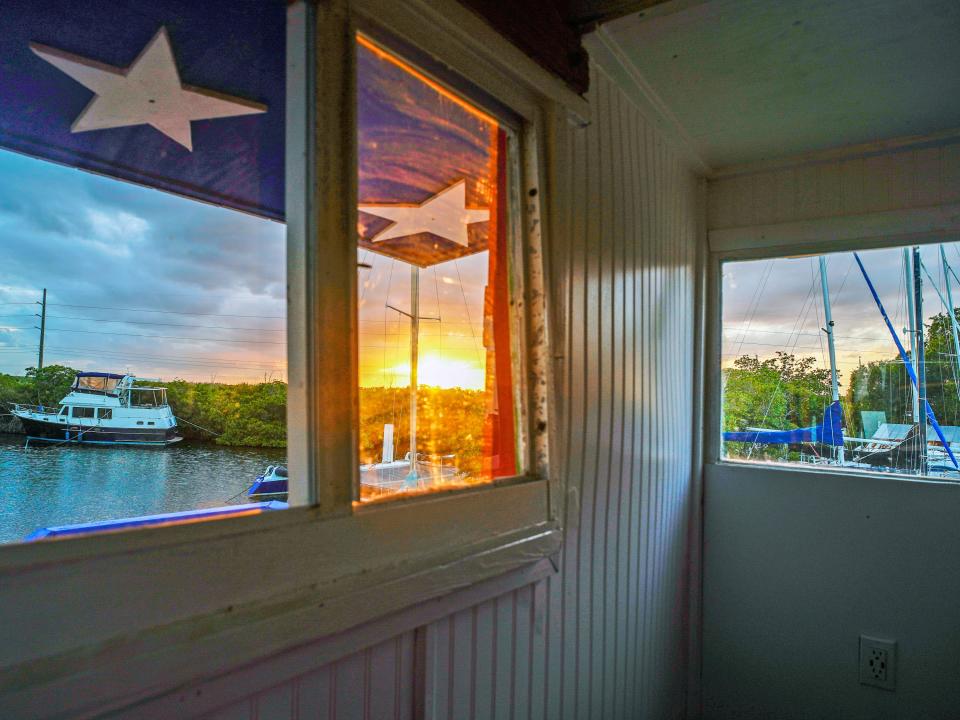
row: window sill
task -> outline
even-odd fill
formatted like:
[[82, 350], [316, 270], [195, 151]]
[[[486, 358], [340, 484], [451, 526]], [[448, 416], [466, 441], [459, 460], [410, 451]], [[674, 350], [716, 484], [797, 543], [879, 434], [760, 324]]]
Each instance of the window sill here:
[[844, 482], [868, 480], [878, 482], [890, 482], [926, 485], [960, 487], [960, 483], [945, 479], [850, 468], [838, 471], [828, 466], [800, 466], [793, 464], [757, 461], [735, 460], [721, 460], [706, 464], [707, 477], [721, 479], [733, 473], [750, 475], [767, 474], [789, 478], [798, 478], [807, 477], [814, 480]]
[[[0, 629], [0, 709], [5, 717], [25, 714], [42, 705], [52, 715], [97, 712], [118, 708], [308, 641], [336, 633], [521, 567], [559, 551], [562, 532], [547, 517], [547, 482], [540, 480], [398, 504], [374, 506], [349, 517], [320, 520], [312, 508], [297, 508], [265, 516], [6, 548], [0, 554], [0, 605], [17, 613], [17, 621]], [[70, 618], [69, 626], [56, 619]]]

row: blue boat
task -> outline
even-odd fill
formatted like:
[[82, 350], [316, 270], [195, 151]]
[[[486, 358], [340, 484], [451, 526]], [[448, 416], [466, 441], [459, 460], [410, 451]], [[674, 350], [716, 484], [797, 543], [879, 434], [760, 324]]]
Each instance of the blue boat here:
[[270, 465], [265, 472], [257, 477], [251, 487], [248, 489], [247, 494], [252, 497], [258, 496], [281, 495], [287, 494], [288, 490], [288, 471], [286, 467], [278, 465], [274, 466]]

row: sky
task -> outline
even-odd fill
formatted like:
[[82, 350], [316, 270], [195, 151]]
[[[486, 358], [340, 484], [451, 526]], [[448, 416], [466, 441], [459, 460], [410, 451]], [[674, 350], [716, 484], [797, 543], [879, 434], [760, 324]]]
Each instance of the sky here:
[[[815, 358], [820, 367], [829, 368], [829, 360], [826, 337], [821, 328], [825, 326], [823, 297], [820, 282], [818, 256], [726, 263], [723, 269], [723, 365], [728, 366], [740, 355], [755, 355], [762, 359], [773, 356], [778, 350]], [[894, 359], [898, 352], [851, 252], [827, 255], [827, 273], [842, 396], [851, 371], [861, 362]], [[907, 333], [908, 321], [902, 248], [860, 252], [861, 258], [887, 312], [904, 345], [908, 347]], [[946, 294], [938, 245], [921, 246], [921, 258], [937, 286], [923, 274], [923, 313], [926, 320], [945, 310], [936, 290]], [[949, 265], [960, 275], [960, 243], [944, 244]], [[954, 304], [960, 306], [960, 287], [951, 275]]]
[[[45, 365], [62, 364], [84, 370], [131, 372], [142, 377], [235, 383], [286, 379], [285, 230], [283, 224], [0, 150], [0, 372], [20, 375], [37, 361], [40, 301], [44, 287], [48, 293]], [[421, 270], [421, 315], [436, 319], [421, 322], [420, 379], [423, 384], [483, 388], [483, 289], [486, 282], [487, 252]], [[388, 306], [410, 310], [410, 265], [361, 249], [358, 260], [372, 267], [358, 269], [361, 385], [406, 385], [409, 377], [409, 320]]]

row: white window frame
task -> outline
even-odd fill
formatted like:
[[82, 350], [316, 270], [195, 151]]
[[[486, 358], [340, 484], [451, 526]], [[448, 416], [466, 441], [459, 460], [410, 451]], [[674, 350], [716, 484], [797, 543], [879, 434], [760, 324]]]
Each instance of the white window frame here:
[[[454, 0], [381, 3], [376, 0], [313, 0], [288, 6], [287, 181], [289, 338], [288, 455], [291, 477], [307, 479], [291, 486], [289, 510], [256, 516], [0, 547], [0, 604], [8, 621], [0, 625], [0, 716], [27, 716], [42, 707], [48, 715], [93, 714], [121, 708], [199, 678], [209, 677], [305, 641], [326, 636], [554, 555], [561, 546], [565, 482], [551, 461], [551, 438], [556, 436], [547, 299], [549, 261], [543, 247], [552, 205], [548, 168], [558, 161], [553, 146], [561, 123], [588, 118], [587, 103]], [[353, 503], [357, 484], [356, 204], [355, 37], [357, 23], [373, 23], [429, 55], [522, 117], [518, 164], [526, 289], [517, 301], [525, 319], [528, 461], [528, 477], [523, 481], [359, 507]], [[350, 339], [349, 358], [324, 350], [324, 335]], [[517, 583], [535, 580], [527, 572]]]
[[785, 224], [780, 227], [759, 227], [754, 230], [734, 229], [709, 232], [709, 254], [707, 264], [705, 382], [706, 389], [704, 459], [710, 473], [743, 472], [762, 472], [809, 473], [818, 476], [833, 476], [840, 481], [853, 475], [906, 482], [942, 483], [957, 484], [940, 478], [899, 474], [875, 470], [848, 468], [841, 471], [827, 466], [782, 462], [756, 462], [724, 457], [722, 444], [723, 394], [722, 368], [723, 294], [723, 263], [864, 251], [941, 243], [957, 237], [956, 232], [930, 229], [925, 218], [915, 213], [898, 213], [898, 220], [905, 219], [886, 228], [869, 218], [864, 222], [829, 219]]

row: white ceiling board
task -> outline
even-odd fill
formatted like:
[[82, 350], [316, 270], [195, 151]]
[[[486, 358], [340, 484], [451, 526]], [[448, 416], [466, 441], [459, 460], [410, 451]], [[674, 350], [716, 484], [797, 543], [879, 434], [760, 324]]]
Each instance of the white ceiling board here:
[[670, 112], [705, 163], [714, 168], [791, 156], [813, 151], [903, 136], [925, 135], [960, 126], [960, 3], [956, 0], [834, 0], [719, 0], [679, 7], [676, 12], [647, 16], [636, 14], [604, 25], [602, 31], [614, 42]]

